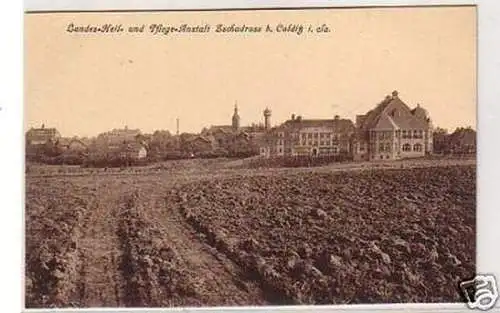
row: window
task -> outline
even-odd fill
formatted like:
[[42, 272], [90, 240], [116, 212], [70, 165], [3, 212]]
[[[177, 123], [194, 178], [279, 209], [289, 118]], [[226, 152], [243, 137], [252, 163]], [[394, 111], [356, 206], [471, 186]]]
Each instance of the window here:
[[379, 151], [385, 151], [385, 147], [384, 143], [380, 143], [379, 146]]
[[334, 154], [338, 153], [338, 147], [334, 146], [333, 148], [332, 146], [332, 151]]
[[409, 138], [408, 135], [407, 131], [405, 130], [403, 130], [402, 133], [402, 138], [405, 139]]
[[380, 155], [380, 159], [383, 159], [383, 155]]
[[416, 144], [414, 144], [413, 149], [415, 152], [421, 152], [422, 150], [422, 145], [418, 143]]
[[312, 139], [312, 133], [308, 133], [307, 135], [308, 139]]
[[391, 144], [390, 143], [386, 143], [385, 147], [385, 151], [388, 152], [392, 151], [391, 150]]
[[411, 145], [407, 143], [403, 145], [402, 150], [406, 152], [412, 151], [411, 150]]
[[414, 130], [413, 133], [413, 138], [419, 138], [419, 134], [418, 130]]
[[318, 133], [314, 133], [314, 138], [317, 139], [318, 137]]
[[306, 134], [304, 133], [302, 133], [301, 136], [303, 140], [306, 139]]
[[279, 153], [282, 153], [283, 149], [282, 151], [282, 148], [279, 148]]
[[302, 145], [305, 146], [306, 144], [306, 140], [302, 140]]
[[386, 155], [386, 159], [389, 159], [391, 157], [388, 155]]
[[324, 133], [320, 133], [320, 139], [323, 139], [325, 135]]
[[364, 151], [364, 146], [362, 143], [359, 147], [359, 151], [362, 151], [360, 152]]
[[280, 139], [278, 143], [279, 145], [283, 145], [283, 141]]
[[321, 147], [322, 146], [326, 144], [325, 143], [322, 139], [320, 142]]
[[316, 139], [314, 142], [314, 145], [318, 146], [316, 145], [318, 145], [318, 141]]
[[331, 134], [330, 133], [326, 133], [326, 138], [328, 138], [328, 140], [331, 136]]

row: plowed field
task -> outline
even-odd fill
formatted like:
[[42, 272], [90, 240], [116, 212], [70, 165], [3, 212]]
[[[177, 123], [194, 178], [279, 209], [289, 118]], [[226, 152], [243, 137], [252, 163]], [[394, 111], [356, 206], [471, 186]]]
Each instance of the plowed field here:
[[475, 164], [468, 161], [453, 164], [434, 162], [410, 166], [340, 168], [327, 167], [311, 169], [261, 170], [232, 169], [228, 167], [151, 168], [116, 172], [72, 172], [56, 171], [52, 174], [30, 174], [26, 181], [26, 244], [25, 265], [26, 307], [146, 307], [311, 304], [414, 302], [459, 302], [458, 281], [473, 276], [475, 269], [475, 235], [476, 175]]

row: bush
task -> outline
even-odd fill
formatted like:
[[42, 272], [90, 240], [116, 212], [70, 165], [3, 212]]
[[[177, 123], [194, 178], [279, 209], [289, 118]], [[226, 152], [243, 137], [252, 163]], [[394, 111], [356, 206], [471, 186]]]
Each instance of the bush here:
[[102, 168], [106, 167], [115, 168], [119, 167], [138, 166], [143, 166], [148, 164], [151, 162], [147, 159], [138, 159], [122, 157], [99, 157], [97, 158], [89, 158], [85, 160], [82, 165], [84, 167], [91, 167]]
[[258, 168], [259, 167], [312, 167], [321, 166], [333, 163], [346, 162], [354, 161], [352, 155], [347, 154], [343, 153], [343, 154], [324, 156], [319, 156], [315, 157], [311, 156], [290, 156], [276, 157], [265, 159], [260, 159], [254, 160], [250, 163], [250, 167]]

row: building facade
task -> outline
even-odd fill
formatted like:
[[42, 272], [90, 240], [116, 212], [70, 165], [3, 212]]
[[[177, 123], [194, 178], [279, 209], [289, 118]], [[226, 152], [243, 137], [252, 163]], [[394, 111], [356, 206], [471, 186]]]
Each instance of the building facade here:
[[348, 119], [342, 119], [338, 116], [332, 119], [304, 119], [300, 116], [296, 117], [292, 115], [291, 119], [276, 127], [271, 129], [268, 133], [260, 148], [260, 154], [265, 157], [276, 156], [327, 156], [345, 154], [351, 153], [351, 138], [355, 132], [355, 128], [353, 122]]
[[432, 135], [432, 123], [427, 111], [418, 105], [413, 110], [400, 99], [397, 91], [393, 91], [392, 96], [386, 96], [386, 98], [373, 109], [363, 115], [356, 116], [356, 135], [353, 141], [353, 151], [354, 159], [361, 160], [375, 160], [398, 159], [420, 157], [432, 153], [433, 142]]
[[56, 142], [61, 136], [59, 132], [56, 128], [45, 128], [45, 125], [42, 124], [40, 128], [31, 128], [27, 131], [26, 136], [26, 141], [27, 145], [41, 145], [45, 144], [49, 142]]
[[130, 129], [126, 126], [122, 129], [114, 129], [108, 132], [102, 133], [97, 136], [97, 141], [101, 143], [110, 144], [116, 144], [126, 142], [132, 142], [136, 141], [136, 139], [141, 133], [139, 129]]

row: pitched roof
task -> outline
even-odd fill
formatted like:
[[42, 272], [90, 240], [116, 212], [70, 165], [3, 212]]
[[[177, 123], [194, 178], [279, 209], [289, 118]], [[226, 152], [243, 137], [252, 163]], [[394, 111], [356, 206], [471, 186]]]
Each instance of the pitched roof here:
[[294, 129], [296, 130], [304, 128], [313, 127], [319, 127], [332, 128], [336, 132], [350, 132], [355, 130], [355, 127], [353, 123], [350, 119], [343, 119], [337, 118], [339, 119], [333, 118], [335, 119], [300, 119], [288, 120], [277, 128], [277, 130], [284, 129]]
[[251, 133], [256, 133], [265, 131], [265, 127], [262, 125], [253, 125], [249, 126], [243, 126], [238, 129], [241, 131], [243, 131]]
[[30, 139], [43, 140], [59, 136], [59, 133], [56, 128], [32, 128], [27, 131], [26, 136], [30, 138]]
[[212, 133], [219, 131], [221, 132], [228, 133], [233, 132], [233, 127], [230, 125], [211, 125], [207, 132]]
[[388, 96], [373, 109], [368, 112], [365, 116], [358, 119], [361, 123], [360, 127], [362, 130], [377, 129], [411, 129], [426, 128], [428, 124], [427, 112], [422, 108], [418, 107], [413, 110], [398, 97], [396, 93], [393, 97]]
[[379, 117], [374, 127], [376, 129], [380, 129], [395, 130], [399, 129], [399, 126], [395, 123], [393, 119], [384, 112], [379, 116]]
[[213, 141], [207, 136], [202, 136], [200, 135], [189, 139], [188, 141], [191, 142], [198, 140], [204, 141], [205, 142], [210, 143]]
[[67, 144], [70, 145], [73, 143], [77, 143], [80, 144], [84, 146], [88, 146], [88, 144], [87, 144], [83, 141], [80, 139], [73, 139]]

